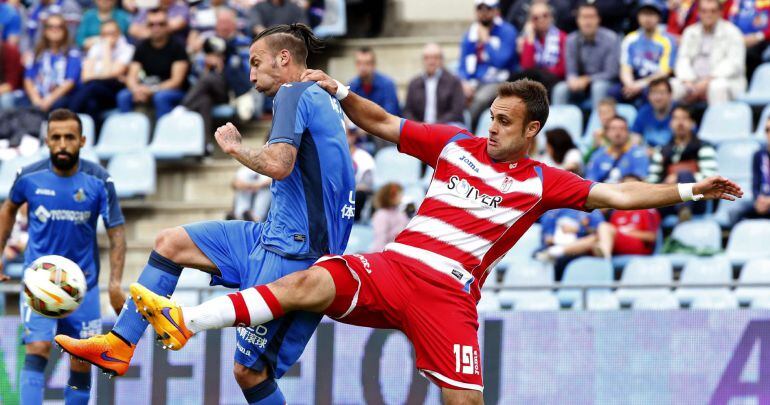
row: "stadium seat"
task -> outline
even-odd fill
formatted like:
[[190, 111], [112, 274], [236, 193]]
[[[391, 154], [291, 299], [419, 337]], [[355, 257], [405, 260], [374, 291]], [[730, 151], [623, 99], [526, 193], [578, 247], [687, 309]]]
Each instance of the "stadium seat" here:
[[[554, 281], [553, 268], [540, 262], [529, 260], [531, 261], [519, 263], [508, 268], [505, 272], [503, 279], [502, 285], [506, 287], [516, 287], [546, 285], [551, 285]], [[550, 293], [550, 289], [520, 289], [518, 290], [502, 290], [499, 294], [499, 300], [502, 306], [508, 306], [513, 305], [518, 301], [534, 295], [541, 295], [544, 293]]]
[[339, 37], [344, 36], [347, 32], [346, 2], [343, 0], [326, 0], [324, 3], [324, 10], [322, 19], [319, 25], [314, 28], [313, 30], [316, 36], [320, 38]]
[[620, 302], [616, 294], [609, 292], [603, 293], [597, 292], [592, 293], [587, 295], [587, 309], [591, 311], [605, 311], [620, 310]]
[[[660, 257], [637, 257], [630, 260], [630, 262], [626, 265], [621, 277], [620, 283], [625, 286], [641, 285], [646, 284], [668, 284], [672, 282], [673, 278], [673, 271], [671, 263], [667, 259]], [[639, 296], [655, 294], [663, 292], [669, 292], [671, 288], [620, 288], [616, 293], [621, 304], [630, 304]]]
[[233, 118], [236, 114], [236, 109], [232, 106], [228, 104], [220, 104], [212, 107], [212, 117], [215, 119], [219, 119], [224, 120]]
[[766, 136], [765, 129], [768, 119], [770, 119], [770, 103], [764, 107], [760, 115], [760, 118], [758, 122], [756, 130], [754, 133], [754, 137], [761, 142], [766, 142]]
[[717, 162], [719, 170], [719, 174], [736, 182], [745, 190], [751, 190], [752, 172], [752, 157], [756, 151], [760, 148], [760, 143], [753, 139], [748, 138], [746, 139], [725, 141], [719, 144], [717, 151]]
[[31, 156], [13, 158], [15, 159], [5, 160], [0, 163], [0, 200], [5, 200], [8, 196], [10, 189], [14, 182], [18, 171], [23, 167], [40, 159], [36, 154]]
[[716, 310], [735, 309], [739, 307], [738, 301], [734, 295], [729, 291], [724, 291], [719, 293], [706, 296], [700, 296], [695, 298], [690, 305], [690, 309]]
[[406, 187], [403, 192], [403, 196], [402, 203], [405, 204], [412, 203], [416, 205], [414, 206], [418, 209], [425, 197], [426, 191], [422, 184], [413, 184], [413, 185]]
[[[616, 104], [616, 112], [627, 120], [629, 128], [635, 120], [637, 115], [637, 110], [632, 104]], [[590, 139], [591, 135], [601, 126], [598, 115], [598, 113], [595, 108], [591, 113], [583, 135], [583, 143]]]
[[770, 297], [761, 297], [763, 298], [758, 298], [753, 300], [751, 303], [750, 307], [753, 309], [766, 309], [764, 310], [770, 309]]
[[700, 139], [716, 144], [726, 140], [737, 139], [743, 139], [750, 136], [752, 132], [752, 114], [751, 109], [746, 103], [740, 102], [727, 102], [713, 105], [707, 108], [703, 117], [698, 135]]
[[770, 257], [770, 249], [768, 249], [768, 241], [770, 241], [770, 220], [766, 219], [755, 219], [751, 220], [744, 220], [735, 225], [730, 233], [727, 245], [726, 254], [734, 264], [741, 265], [750, 259]]
[[476, 126], [474, 134], [479, 137], [488, 138], [489, 134], [489, 128], [492, 122], [490, 109], [488, 109], [481, 113], [478, 119], [478, 122]]
[[155, 127], [153, 139], [149, 147], [150, 151], [156, 159], [181, 159], [187, 157], [198, 157], [204, 155], [205, 147], [204, 123], [202, 117], [196, 112], [179, 109], [176, 109], [170, 113], [165, 115], [159, 119]]
[[692, 302], [695, 298], [705, 296], [721, 294], [726, 291], [730, 291], [728, 287], [686, 287], [687, 284], [724, 284], [732, 282], [732, 269], [729, 260], [724, 256], [715, 256], [711, 258], [694, 258], [687, 262], [680, 276], [680, 282], [683, 286], [677, 289], [675, 293], [680, 302], [687, 304]]
[[[543, 134], [548, 130], [558, 128], [563, 128], [569, 133], [576, 145], [580, 145], [580, 141], [583, 131], [583, 117], [581, 109], [574, 105], [556, 105], [550, 107], [548, 118], [541, 131]], [[543, 146], [545, 143], [545, 136], [540, 136], [543, 140]]]
[[501, 308], [501, 306], [496, 292], [492, 291], [482, 291], [481, 297], [477, 305], [477, 312], [488, 312], [499, 311]]
[[680, 309], [680, 303], [674, 294], [670, 292], [661, 292], [656, 294], [640, 296], [633, 302], [632, 309], [637, 310], [671, 310]]
[[[748, 261], [743, 267], [740, 273], [739, 282], [749, 284], [752, 283], [763, 283], [770, 284], [770, 259], [754, 259]], [[770, 298], [770, 286], [760, 287], [741, 286], [736, 288], [735, 293], [738, 300], [741, 304], [749, 304], [754, 300], [766, 297]]]
[[[582, 257], [572, 261], [567, 266], [562, 281], [563, 286], [573, 285], [588, 284], [596, 285], [611, 284], [613, 280], [613, 269], [611, 263], [604, 259], [589, 257]], [[563, 288], [558, 291], [558, 295], [560, 302], [564, 305], [570, 305], [574, 308], [582, 308], [582, 294], [580, 289], [567, 288]], [[598, 293], [601, 294], [609, 292], [609, 288], [594, 288], [588, 290], [587, 294], [589, 295]]]
[[[721, 230], [719, 224], [715, 221], [711, 219], [694, 219], [677, 224], [672, 231], [671, 238], [672, 238], [686, 245], [701, 249], [707, 249], [717, 251], [721, 251]], [[669, 260], [674, 267], [682, 267], [693, 256], [689, 254], [667, 254], [662, 256]]]
[[549, 291], [550, 292], [544, 292], [534, 295], [530, 295], [517, 301], [514, 307], [514, 310], [521, 311], [556, 311], [560, 309], [559, 299], [555, 295]]
[[373, 240], [373, 234], [372, 229], [369, 225], [354, 224], [352, 228], [345, 253], [345, 254], [364, 253], [368, 253]]
[[770, 63], [763, 63], [753, 72], [747, 93], [738, 99], [751, 105], [765, 105], [770, 104]]
[[148, 143], [150, 130], [150, 123], [147, 117], [143, 114], [135, 112], [112, 114], [105, 122], [102, 128], [99, 141], [94, 148], [97, 155], [102, 159], [108, 159], [119, 153], [126, 152], [130, 152], [145, 149]]
[[533, 254], [539, 249], [542, 243], [542, 228], [540, 224], [535, 223], [529, 228], [499, 262], [497, 267], [505, 270], [521, 264], [530, 262], [533, 258]]
[[114, 155], [109, 161], [107, 168], [114, 182], [118, 198], [129, 198], [147, 196], [155, 193], [156, 181], [156, 168], [155, 159], [149, 151], [136, 151], [134, 152], [127, 152]]
[[374, 158], [376, 169], [374, 179], [374, 187], [378, 188], [389, 182], [395, 182], [400, 184], [405, 187], [417, 184], [421, 181], [421, 164], [419, 160], [405, 154], [400, 153], [396, 147], [385, 147], [377, 152]]

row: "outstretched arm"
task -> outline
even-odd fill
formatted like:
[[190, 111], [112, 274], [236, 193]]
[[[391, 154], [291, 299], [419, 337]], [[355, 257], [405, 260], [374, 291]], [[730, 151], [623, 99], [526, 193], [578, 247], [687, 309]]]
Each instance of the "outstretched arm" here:
[[[349, 93], [340, 103], [344, 111], [351, 121], [364, 131], [387, 141], [397, 144], [399, 143], [400, 135], [401, 118], [388, 113], [380, 106], [350, 91]], [[322, 88], [334, 96], [338, 90], [338, 82], [320, 70], [315, 70], [307, 69], [302, 76], [302, 81], [315, 81]]]
[[[679, 189], [679, 184], [652, 184], [640, 182], [627, 182], [618, 184], [611, 184], [599, 183], [593, 186], [588, 196], [585, 208], [594, 209], [611, 208], [625, 210], [657, 208], [677, 204], [683, 202]], [[732, 201], [743, 196], [741, 188], [736, 183], [719, 176], [712, 176], [692, 185], [692, 194], [696, 196], [701, 195], [703, 200], [722, 199]]]
[[215, 134], [216, 139], [223, 151], [256, 172], [277, 180], [282, 180], [289, 176], [293, 169], [298, 149], [291, 144], [281, 142], [272, 144], [268, 144], [258, 149], [252, 149], [242, 144], [242, 139], [241, 135], [234, 125], [228, 122], [226, 125], [218, 128]]

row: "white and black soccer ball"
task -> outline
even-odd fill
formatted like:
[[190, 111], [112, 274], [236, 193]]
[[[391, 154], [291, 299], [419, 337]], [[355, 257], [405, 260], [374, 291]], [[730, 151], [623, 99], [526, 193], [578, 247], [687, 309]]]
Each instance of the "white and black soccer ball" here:
[[65, 317], [77, 309], [84, 299], [87, 289], [84, 273], [76, 263], [64, 257], [56, 255], [47, 255], [37, 259], [25, 270], [23, 279], [24, 287], [24, 298], [28, 307], [41, 315], [52, 318], [60, 318]]

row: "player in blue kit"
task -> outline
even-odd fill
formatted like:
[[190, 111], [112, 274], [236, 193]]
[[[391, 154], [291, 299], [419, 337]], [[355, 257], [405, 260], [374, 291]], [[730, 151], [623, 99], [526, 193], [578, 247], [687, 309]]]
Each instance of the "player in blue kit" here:
[[[50, 151], [50, 157], [22, 168], [15, 179], [8, 198], [0, 209], [0, 252], [4, 249], [14, 223], [17, 211], [22, 204], [28, 204], [29, 220], [29, 240], [25, 253], [24, 264], [28, 265], [39, 257], [52, 254], [64, 256], [78, 264], [85, 274], [87, 285], [87, 293], [79, 308], [69, 316], [61, 319], [48, 318], [34, 312], [22, 302], [21, 313], [24, 326], [23, 342], [26, 350], [24, 364], [19, 381], [22, 405], [42, 405], [45, 384], [44, 373], [55, 332], [74, 338], [86, 338], [101, 333], [101, 323], [98, 282], [99, 268], [99, 255], [96, 236], [98, 216], [102, 216], [110, 241], [110, 268], [109, 294], [112, 307], [118, 312], [126, 299], [120, 288], [126, 248], [123, 216], [109, 174], [98, 164], [79, 159], [79, 151], [83, 146], [86, 138], [82, 136], [82, 125], [78, 115], [68, 110], [56, 109], [49, 115], [46, 143]], [[69, 380], [65, 390], [65, 404], [88, 404], [91, 381], [90, 365], [71, 359]], [[0, 263], [0, 282], [9, 279], [3, 273]]]
[[[267, 220], [263, 224], [243, 221], [214, 221], [197, 223], [165, 230], [159, 234], [149, 261], [137, 282], [160, 295], [171, 295], [183, 267], [195, 268], [212, 274], [212, 283], [241, 289], [245, 295], [252, 293], [253, 287], [305, 268], [325, 254], [341, 254], [345, 249], [354, 218], [354, 175], [339, 102], [314, 83], [299, 82], [305, 69], [308, 50], [317, 50], [320, 44], [306, 25], [294, 24], [273, 27], [260, 33], [250, 47], [250, 79], [258, 91], [275, 98], [273, 107], [274, 117], [267, 144], [263, 148], [252, 149], [242, 144], [239, 131], [230, 123], [216, 130], [215, 138], [224, 151], [249, 168], [274, 179], [271, 186], [272, 202]], [[233, 326], [238, 326], [234, 374], [249, 403], [284, 404], [285, 400], [275, 382], [297, 361], [320, 320], [320, 315], [302, 312], [249, 328], [251, 315], [245, 311]], [[84, 341], [58, 335], [56, 340], [66, 351], [118, 376], [126, 372], [136, 344], [149, 324], [136, 311], [135, 303], [129, 300], [111, 332]], [[243, 300], [241, 293], [233, 295], [236, 300]]]

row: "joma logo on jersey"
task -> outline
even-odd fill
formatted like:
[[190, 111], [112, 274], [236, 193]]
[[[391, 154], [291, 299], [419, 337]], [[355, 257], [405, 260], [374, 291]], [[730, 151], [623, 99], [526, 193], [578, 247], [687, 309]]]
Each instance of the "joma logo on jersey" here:
[[468, 165], [474, 172], [479, 173], [479, 169], [476, 164], [467, 157], [464, 155], [458, 159]]
[[499, 204], [503, 201], [503, 196], [492, 196], [482, 193], [475, 187], [469, 184], [466, 180], [456, 176], [451, 176], [447, 185], [447, 189], [454, 190], [462, 197], [476, 201], [493, 208], [498, 208]]

